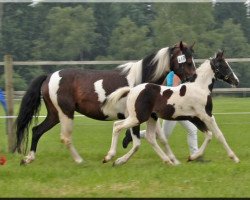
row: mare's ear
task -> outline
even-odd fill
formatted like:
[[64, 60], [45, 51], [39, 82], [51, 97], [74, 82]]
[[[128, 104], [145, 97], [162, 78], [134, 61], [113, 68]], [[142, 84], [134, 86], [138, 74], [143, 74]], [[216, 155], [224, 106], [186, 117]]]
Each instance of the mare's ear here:
[[195, 52], [194, 51], [194, 49], [193, 48], [195, 44], [195, 40], [192, 45], [190, 47], [191, 51]]
[[184, 47], [182, 41], [180, 41], [180, 45], [179, 46], [181, 51], [185, 50], [184, 49]]

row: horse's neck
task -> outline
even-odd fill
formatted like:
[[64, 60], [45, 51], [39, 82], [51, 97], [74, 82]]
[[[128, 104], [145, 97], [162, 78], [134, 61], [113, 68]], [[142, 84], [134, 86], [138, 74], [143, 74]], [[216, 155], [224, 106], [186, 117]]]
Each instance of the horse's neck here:
[[207, 60], [196, 70], [197, 77], [195, 81], [195, 82], [198, 86], [202, 88], [209, 89], [211, 90], [213, 88], [214, 78], [215, 78], [214, 73], [211, 67], [210, 62], [211, 61]]
[[142, 62], [143, 66], [142, 67], [142, 83], [148, 82], [158, 84], [162, 84], [163, 81], [165, 77], [170, 70], [170, 61], [169, 48], [167, 47], [159, 50], [156, 54], [152, 54], [144, 58]]

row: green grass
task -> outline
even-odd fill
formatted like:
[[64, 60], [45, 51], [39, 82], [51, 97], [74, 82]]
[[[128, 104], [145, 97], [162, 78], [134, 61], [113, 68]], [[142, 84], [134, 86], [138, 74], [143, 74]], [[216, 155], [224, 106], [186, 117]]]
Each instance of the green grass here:
[[[220, 143], [214, 137], [206, 150], [204, 158], [212, 161], [207, 163], [202, 163], [194, 162], [190, 163], [186, 162], [188, 155], [188, 148], [186, 134], [181, 126], [177, 125], [169, 141], [172, 148], [177, 157], [183, 163], [176, 167], [165, 165], [145, 140], [143, 140], [140, 150], [123, 166], [112, 167], [112, 162], [106, 164], [102, 164], [102, 159], [107, 152], [110, 146], [111, 138], [112, 122], [107, 122], [97, 121], [83, 117], [74, 119], [75, 125], [73, 135], [75, 146], [86, 162], [79, 165], [74, 162], [65, 146], [60, 143], [59, 136], [60, 127], [56, 126], [42, 137], [39, 143], [36, 159], [33, 163], [27, 166], [20, 166], [19, 163], [22, 156], [15, 154], [8, 154], [6, 151], [7, 148], [5, 130], [5, 121], [0, 118], [0, 156], [5, 155], [8, 160], [6, 165], [0, 166], [0, 197], [250, 197], [250, 135], [249, 131], [250, 125], [249, 114], [241, 115], [226, 115], [216, 114], [215, 116], [218, 124], [225, 136], [229, 144], [241, 161], [238, 165], [227, 157], [226, 152]], [[250, 98], [228, 98], [216, 97], [214, 100], [214, 113], [235, 112], [250, 112]], [[122, 132], [119, 142], [118, 151], [115, 159], [123, 155], [127, 150], [122, 149], [121, 142], [124, 135]], [[201, 144], [204, 138], [202, 133], [199, 133], [199, 144]], [[44, 107], [40, 114], [45, 114]]]

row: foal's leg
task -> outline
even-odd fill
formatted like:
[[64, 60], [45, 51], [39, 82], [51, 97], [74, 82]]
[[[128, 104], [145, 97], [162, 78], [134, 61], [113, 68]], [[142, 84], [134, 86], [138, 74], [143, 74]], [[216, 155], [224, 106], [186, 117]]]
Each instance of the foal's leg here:
[[53, 117], [48, 115], [44, 121], [40, 124], [32, 129], [32, 140], [30, 152], [28, 154], [22, 161], [21, 159], [21, 164], [28, 164], [35, 160], [35, 154], [37, 147], [38, 142], [40, 138], [45, 132], [49, 130], [53, 127], [59, 122], [58, 118]]
[[147, 127], [145, 137], [147, 140], [151, 145], [155, 151], [160, 157], [164, 162], [169, 164], [173, 165], [176, 163], [173, 163], [170, 159], [164, 152], [158, 144], [156, 140], [156, 137], [157, 123], [155, 120], [156, 119], [149, 118], [149, 120], [147, 122]]
[[161, 127], [160, 122], [161, 121], [157, 120], [156, 125], [156, 133], [159, 139], [165, 147], [166, 151], [167, 154], [171, 161], [176, 165], [180, 164], [181, 163], [177, 160], [170, 147], [167, 139]]
[[[109, 161], [115, 156], [117, 149], [118, 137], [122, 129], [126, 128], [130, 128], [136, 126], [134, 125], [138, 125], [138, 120], [130, 117], [129, 117], [124, 120], [122, 120], [114, 122], [113, 127], [112, 140], [110, 149], [106, 156], [104, 158], [103, 163], [105, 163]], [[133, 148], [136, 148], [134, 145], [133, 146]]]
[[[79, 163], [83, 162], [83, 160], [80, 155], [79, 155], [72, 142], [72, 138], [73, 122], [73, 118], [72, 119], [65, 115], [61, 112], [60, 111], [59, 115], [61, 126], [61, 135], [60, 133], [61, 140], [67, 147], [69, 149], [72, 156], [75, 161], [75, 162]], [[73, 116], [73, 114], [71, 115]]]
[[204, 131], [205, 137], [205, 139], [203, 143], [196, 153], [193, 154], [189, 156], [188, 161], [192, 161], [202, 156], [203, 155], [206, 148], [209, 142], [211, 141], [212, 137], [212, 132], [208, 131]]
[[225, 138], [223, 134], [219, 128], [215, 120], [214, 116], [213, 116], [209, 119], [211, 120], [208, 120], [206, 124], [207, 124], [208, 128], [213, 132], [218, 140], [222, 143], [224, 147], [227, 152], [228, 156], [232, 159], [237, 163], [241, 162], [240, 161], [239, 159], [231, 149], [227, 143]]
[[113, 164], [114, 166], [117, 165], [121, 165], [127, 162], [132, 156], [139, 148], [141, 143], [140, 138], [137, 136], [132, 132], [131, 131], [132, 142], [133, 140], [133, 145], [129, 152], [124, 155], [116, 160]]

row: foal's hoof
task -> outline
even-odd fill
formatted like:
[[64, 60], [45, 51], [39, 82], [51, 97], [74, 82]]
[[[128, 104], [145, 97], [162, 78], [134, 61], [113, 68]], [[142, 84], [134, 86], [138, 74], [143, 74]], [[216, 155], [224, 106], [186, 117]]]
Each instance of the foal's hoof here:
[[187, 160], [187, 162], [189, 162], [193, 161], [193, 158], [192, 160], [190, 155]]
[[102, 162], [102, 163], [106, 163], [110, 161], [109, 160], [105, 158], [104, 158]]
[[118, 158], [117, 161], [116, 159], [114, 163], [113, 161], [113, 166], [115, 166], [122, 165], [126, 163], [126, 160], [122, 159], [123, 158]]
[[23, 166], [27, 164], [25, 160], [23, 158], [20, 162], [20, 166]]
[[240, 161], [238, 157], [235, 157], [230, 159], [234, 159], [232, 160], [236, 163], [240, 163]]

